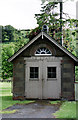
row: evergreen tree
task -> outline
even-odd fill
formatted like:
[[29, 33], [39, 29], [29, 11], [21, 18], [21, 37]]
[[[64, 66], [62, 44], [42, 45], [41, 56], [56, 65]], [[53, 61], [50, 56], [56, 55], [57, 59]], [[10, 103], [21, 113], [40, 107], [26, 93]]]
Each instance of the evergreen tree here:
[[[59, 3], [57, 2], [50, 2], [45, 5], [42, 5], [41, 9], [41, 13], [39, 14], [35, 14], [35, 17], [37, 21], [38, 27], [36, 29], [32, 30], [32, 31], [30, 35], [30, 39], [36, 35], [42, 30], [42, 26], [46, 24], [48, 26], [49, 30], [48, 34], [59, 43], [60, 43], [60, 39], [63, 39], [63, 46], [73, 53], [73, 54], [77, 55], [74, 53], [76, 53], [75, 51], [76, 43], [75, 24], [78, 23], [78, 20], [74, 19], [71, 19], [68, 14], [64, 13], [62, 13], [66, 16], [64, 17], [66, 18], [60, 19], [60, 14], [56, 11]], [[62, 27], [62, 33], [60, 30], [60, 22]], [[54, 12], [55, 11], [57, 12]]]

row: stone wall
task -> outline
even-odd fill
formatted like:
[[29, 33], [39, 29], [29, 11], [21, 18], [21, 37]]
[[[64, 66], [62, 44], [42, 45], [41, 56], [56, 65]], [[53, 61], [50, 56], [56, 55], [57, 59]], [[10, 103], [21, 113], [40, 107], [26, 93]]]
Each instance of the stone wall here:
[[74, 63], [71, 59], [70, 59], [67, 57], [63, 57], [62, 66], [61, 72], [62, 78], [62, 83], [61, 81], [62, 85], [61, 83], [62, 89], [62, 98], [70, 100], [74, 100], [75, 99], [74, 96], [75, 98], [74, 93], [74, 87], [75, 75], [74, 70], [75, 72]]
[[13, 99], [24, 99], [25, 89], [25, 80], [24, 75], [25, 77], [25, 71], [24, 62], [23, 58], [19, 58], [14, 60], [13, 69]]

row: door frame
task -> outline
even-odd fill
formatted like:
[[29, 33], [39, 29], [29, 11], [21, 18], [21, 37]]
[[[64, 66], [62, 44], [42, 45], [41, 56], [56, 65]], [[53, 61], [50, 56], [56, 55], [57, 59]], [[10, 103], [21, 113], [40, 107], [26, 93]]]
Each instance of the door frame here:
[[[61, 60], [62, 60], [62, 57], [54, 57], [54, 56], [53, 57], [42, 57], [42, 56], [40, 57], [38, 56], [38, 57], [24, 57], [24, 61], [25, 61], [25, 97], [26, 97], [26, 93], [27, 91], [26, 91], [26, 66], [27, 66], [27, 62], [35, 62], [35, 61], [38, 61], [41, 60], [42, 61], [42, 60], [46, 60], [50, 62], [58, 62], [61, 65]], [[60, 80], [60, 84], [61, 84], [61, 80]], [[61, 71], [60, 71], [60, 74], [61, 74]], [[61, 76], [60, 76], [60, 79], [61, 79]], [[62, 86], [60, 85], [60, 87]], [[60, 89], [61, 90], [61, 88]], [[61, 69], [61, 68], [60, 68]], [[60, 91], [61, 92], [61, 91]], [[61, 94], [61, 93], [60, 94]]]

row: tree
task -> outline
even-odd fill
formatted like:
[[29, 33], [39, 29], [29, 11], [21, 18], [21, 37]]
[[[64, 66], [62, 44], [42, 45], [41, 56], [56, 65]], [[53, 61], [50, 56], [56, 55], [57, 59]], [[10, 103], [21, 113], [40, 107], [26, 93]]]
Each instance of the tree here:
[[14, 34], [15, 28], [10, 25], [5, 25], [7, 26], [2, 27], [2, 42], [6, 41], [10, 42], [13, 41], [14, 37]]
[[7, 26], [2, 26], [2, 42], [5, 42], [3, 43], [8, 42], [14, 42], [19, 40], [20, 39], [24, 39], [28, 38], [28, 33], [29, 35], [30, 30], [25, 31], [27, 30], [18, 30], [14, 28], [14, 27], [10, 25], [5, 25]]
[[[42, 5], [41, 14], [35, 14], [35, 17], [37, 21], [37, 23], [39, 26], [31, 32], [30, 36], [32, 38], [31, 36], [33, 36], [33, 34], [36, 35], [42, 30], [42, 26], [45, 24], [49, 27], [49, 31], [50, 37], [51, 35], [54, 39], [56, 37], [57, 40], [57, 34], [55, 35], [55, 32], [56, 34], [58, 30], [59, 33], [58, 34], [61, 34], [60, 32], [60, 22], [62, 20], [60, 20], [56, 17], [60, 15], [57, 13], [53, 13], [54, 9], [57, 7], [58, 3], [56, 2], [49, 2], [49, 3], [43, 6]], [[60, 43], [59, 39], [60, 40], [61, 35], [60, 36], [59, 38], [58, 36], [58, 40]]]
[[[2, 57], [2, 76], [0, 76], [4, 79], [8, 79], [6, 78], [12, 77], [13, 73], [12, 75], [13, 71], [13, 67], [12, 63], [10, 63], [8, 62], [8, 58], [9, 58], [17, 51], [26, 44], [29, 40], [28, 38], [29, 30], [28, 31], [24, 30], [18, 30], [13, 27], [9, 25], [5, 26], [3, 26], [2, 29], [3, 33], [2, 34], [3, 37], [2, 38], [3, 41], [1, 41], [5, 43], [2, 45], [2, 49], [1, 53]], [[8, 44], [6, 44], [6, 41], [8, 41]]]
[[6, 78], [12, 77], [13, 67], [12, 63], [8, 63], [8, 58], [10, 58], [14, 53], [14, 45], [12, 44], [8, 44], [10, 45], [3, 45], [2, 48], [2, 78], [4, 79], [8, 79]]
[[9, 64], [8, 60], [13, 54], [26, 44], [29, 40], [30, 39], [24, 38], [22, 40], [22, 35], [18, 40], [12, 43], [8, 44], [3, 44], [2, 47], [2, 54], [1, 52], [2, 56], [2, 76], [0, 76], [4, 79], [5, 79], [9, 78], [13, 76], [13, 64], [10, 62]]
[[[66, 17], [62, 19], [60, 19], [60, 14], [56, 12], [54, 14], [54, 11], [58, 6], [59, 3], [57, 2], [51, 2], [47, 3], [48, 4], [42, 6], [41, 9], [41, 13], [39, 14], [35, 14], [35, 17], [37, 21], [38, 27], [34, 30], [32, 31], [31, 36], [34, 34], [35, 36], [40, 29], [40, 31], [42, 30], [42, 26], [45, 24], [49, 27], [49, 31], [48, 34], [59, 43], [60, 43], [60, 38], [61, 40], [63, 36], [63, 42], [65, 43], [62, 45], [70, 51], [73, 52], [75, 47], [76, 38], [74, 37], [76, 37], [74, 33], [75, 33], [75, 24], [78, 23], [78, 20], [74, 19], [71, 19], [68, 14], [64, 13], [63, 14], [68, 17]], [[60, 30], [60, 22], [62, 27], [62, 33]], [[69, 36], [69, 38], [66, 37]], [[73, 43], [75, 44], [72, 44]]]
[[28, 42], [30, 40], [27, 38], [22, 38], [24, 39], [19, 38], [15, 43], [14, 41], [15, 51], [16, 52]]

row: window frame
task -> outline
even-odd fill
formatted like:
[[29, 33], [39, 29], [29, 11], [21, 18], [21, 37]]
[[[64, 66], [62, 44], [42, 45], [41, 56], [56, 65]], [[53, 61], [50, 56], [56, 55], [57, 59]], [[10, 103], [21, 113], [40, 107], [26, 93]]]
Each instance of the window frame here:
[[[52, 52], [47, 48], [45, 47], [42, 47], [38, 48], [35, 52], [35, 56], [52, 56]], [[44, 49], [44, 51], [42, 51], [39, 49]], [[37, 54], [36, 52], [41, 52], [41, 53]], [[49, 53], [51, 54], [47, 54], [47, 52], [51, 52]], [[44, 52], [46, 53], [42, 54], [42, 52]], [[47, 51], [47, 50], [48, 50], [49, 51]]]
[[[57, 80], [57, 66], [51, 66], [47, 66], [47, 81]], [[56, 69], [56, 78], [48, 78], [48, 68], [50, 67], [51, 68], [55, 67]]]
[[[38, 81], [39, 79], [39, 67], [29, 67], [29, 81]], [[38, 73], [38, 78], [33, 77], [32, 79], [31, 77], [31, 68], [38, 68], [38, 72], [37, 75]], [[32, 71], [32, 73], [33, 73], [33, 72]], [[35, 72], [34, 73], [35, 75]]]

